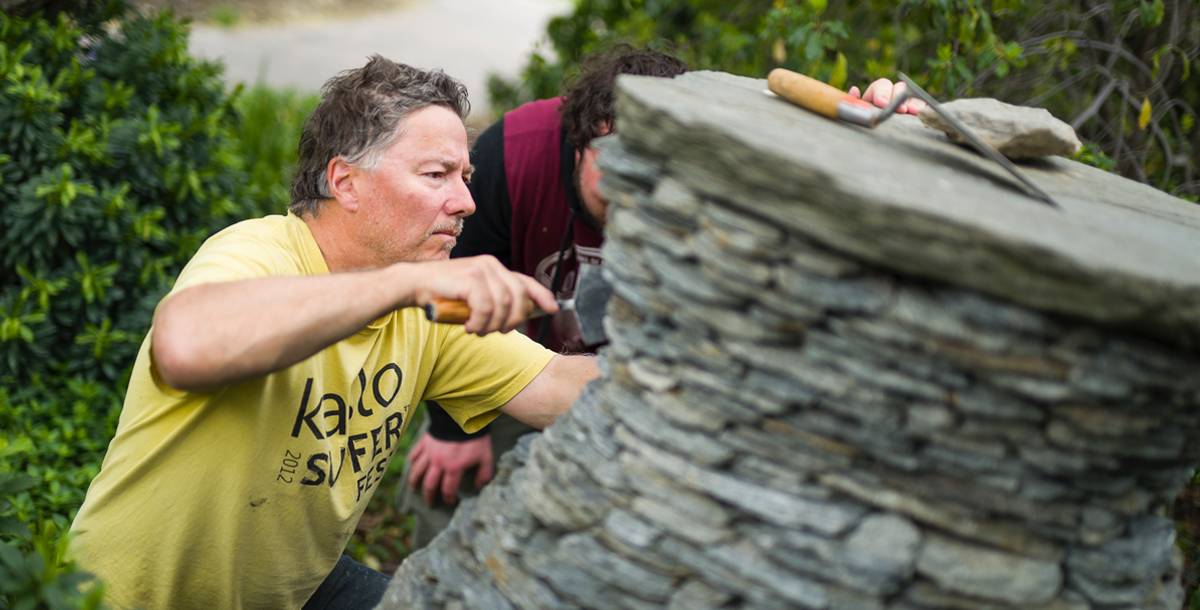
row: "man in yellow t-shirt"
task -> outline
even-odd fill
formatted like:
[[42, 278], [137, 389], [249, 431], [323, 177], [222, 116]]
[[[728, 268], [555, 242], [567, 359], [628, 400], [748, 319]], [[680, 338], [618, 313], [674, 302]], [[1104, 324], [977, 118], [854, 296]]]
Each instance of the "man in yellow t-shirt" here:
[[[331, 78], [303, 131], [290, 214], [240, 222], [210, 238], [187, 265], [158, 309], [135, 364], [117, 432], [73, 526], [73, 549], [83, 567], [99, 575], [106, 585], [106, 602], [121, 608], [345, 608], [374, 606], [386, 588], [387, 577], [340, 556], [420, 399], [437, 400], [466, 431], [478, 430], [501, 411], [541, 428], [566, 409], [596, 372], [592, 358], [555, 355], [512, 330], [524, 321], [533, 305], [555, 311], [554, 297], [531, 278], [507, 271], [494, 258], [447, 259], [465, 217], [475, 210], [466, 183], [471, 171], [463, 119], [467, 110], [465, 88], [439, 71], [425, 72], [375, 56], [363, 67]], [[466, 300], [473, 311], [465, 326], [431, 324], [414, 307], [438, 297]]]

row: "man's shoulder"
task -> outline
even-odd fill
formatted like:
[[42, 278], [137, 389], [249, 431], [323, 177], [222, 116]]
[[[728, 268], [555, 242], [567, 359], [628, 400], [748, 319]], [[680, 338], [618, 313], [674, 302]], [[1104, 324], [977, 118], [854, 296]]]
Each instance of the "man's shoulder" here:
[[509, 114], [516, 113], [530, 113], [553, 112], [558, 112], [565, 100], [562, 96], [530, 101], [519, 106], [515, 109], [509, 112]]
[[272, 215], [264, 217], [240, 221], [221, 230], [207, 239], [190, 261], [188, 267], [202, 267], [215, 265], [219, 267], [245, 267], [257, 269], [254, 275], [295, 274], [314, 274], [327, 272], [320, 251], [304, 221], [293, 215]]
[[243, 239], [287, 240], [293, 222], [303, 222], [294, 216], [276, 215], [269, 215], [262, 217], [242, 220], [228, 226], [214, 234], [211, 239], [216, 240]]
[[243, 245], [249, 248], [262, 248], [299, 253], [304, 252], [312, 247], [312, 237], [305, 222], [296, 215], [272, 215], [239, 221], [217, 232], [208, 239], [205, 245], [211, 247], [219, 245], [225, 248]]
[[560, 108], [563, 102], [563, 98], [558, 97], [546, 99], [531, 101], [512, 110], [504, 115], [504, 124], [505, 132], [509, 134], [515, 134], [525, 130], [538, 129], [551, 129], [556, 130], [561, 122]]

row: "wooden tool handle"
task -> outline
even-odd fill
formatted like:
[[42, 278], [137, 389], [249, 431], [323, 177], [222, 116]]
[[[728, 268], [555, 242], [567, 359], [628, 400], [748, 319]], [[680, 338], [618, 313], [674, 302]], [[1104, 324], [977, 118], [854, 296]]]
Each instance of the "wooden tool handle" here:
[[[425, 313], [427, 320], [434, 322], [456, 324], [465, 324], [471, 313], [470, 308], [466, 301], [452, 299], [436, 298], [424, 306]], [[533, 306], [526, 319], [538, 318], [549, 314], [539, 307]]]
[[436, 298], [424, 306], [425, 314], [427, 319], [434, 322], [460, 324], [464, 324], [470, 316], [470, 309], [466, 301], [450, 299]]
[[839, 119], [838, 105], [844, 103], [871, 108], [870, 104], [830, 85], [787, 69], [777, 68], [769, 73], [767, 80], [770, 91], [797, 105], [832, 119]]

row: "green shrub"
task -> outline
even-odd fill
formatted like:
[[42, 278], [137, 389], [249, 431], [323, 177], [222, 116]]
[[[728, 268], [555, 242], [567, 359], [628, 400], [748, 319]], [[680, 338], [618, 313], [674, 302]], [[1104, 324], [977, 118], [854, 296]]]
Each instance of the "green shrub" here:
[[581, 56], [618, 41], [673, 50], [694, 69], [716, 69], [760, 78], [779, 65], [846, 87], [904, 71], [935, 95], [945, 98], [988, 96], [1014, 103], [1042, 106], [1075, 126], [1082, 140], [1091, 145], [1079, 158], [1190, 199], [1200, 196], [1200, 132], [1195, 126], [1200, 103], [1200, 78], [1192, 74], [1200, 54], [1200, 3], [1175, 2], [1168, 11], [1162, 0], [1109, 0], [1101, 3], [1076, 0], [921, 0], [841, 2], [822, 0], [776, 0], [770, 3], [730, 3], [713, 0], [576, 0], [573, 12], [550, 21], [547, 30], [555, 60], [535, 51], [516, 83], [491, 77], [488, 87], [494, 109], [504, 110], [526, 100], [559, 94], [562, 79]]
[[0, 95], [0, 152], [4, 159], [1, 191], [7, 210], [0, 218], [0, 236], [6, 245], [0, 257], [0, 357], [7, 366], [5, 387], [26, 388], [43, 379], [75, 374], [116, 387], [137, 349], [155, 301], [203, 239], [244, 212], [241, 201], [246, 175], [231, 139], [237, 122], [216, 65], [197, 62], [188, 56], [185, 26], [166, 15], [125, 20], [117, 32], [85, 31], [63, 14], [51, 19], [0, 17], [0, 74], [5, 86]]
[[0, 607], [87, 607], [96, 603], [96, 593], [81, 597], [78, 587], [83, 580], [63, 555], [65, 533], [114, 431], [129, 371], [157, 302], [205, 237], [236, 220], [282, 209], [278, 197], [252, 182], [237, 137], [241, 127], [236, 93], [227, 92], [216, 64], [197, 61], [187, 54], [187, 25], [168, 14], [147, 17], [125, 12], [119, 1], [24, 3], [0, 15], [0, 235], [0, 411], [0, 488], [5, 488], [0, 513]]
[[[67, 556], [67, 538], [61, 535], [61, 526], [54, 523], [43, 523], [34, 531], [29, 532], [24, 545], [0, 542], [0, 608], [48, 608], [52, 610], [100, 608], [104, 588], [88, 574], [77, 569]], [[8, 493], [36, 482], [30, 478], [19, 478], [0, 473], [0, 492]]]
[[284, 213], [290, 201], [290, 186], [296, 166], [299, 136], [304, 122], [319, 102], [319, 96], [290, 90], [276, 90], [257, 84], [240, 95], [235, 103], [243, 125], [238, 135], [237, 143], [240, 156], [247, 160], [249, 175], [248, 198], [265, 211], [271, 213]]

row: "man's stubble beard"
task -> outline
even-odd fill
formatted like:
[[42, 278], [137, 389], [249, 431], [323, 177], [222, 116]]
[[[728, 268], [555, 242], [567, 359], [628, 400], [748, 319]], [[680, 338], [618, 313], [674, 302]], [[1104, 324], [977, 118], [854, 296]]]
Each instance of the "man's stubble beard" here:
[[[411, 258], [416, 261], [422, 261], [443, 260], [448, 259], [450, 254], [457, 242], [458, 237], [461, 236], [465, 220], [462, 218], [455, 218], [450, 220], [436, 224], [428, 230], [424, 237], [423, 243], [410, 253]], [[437, 253], [430, 257], [423, 258], [419, 255], [422, 252], [424, 243], [431, 239], [436, 235], [450, 232], [454, 234], [455, 240], [444, 245]]]

